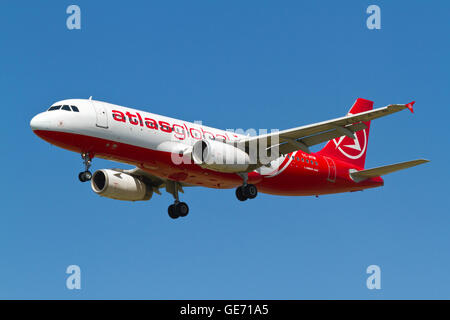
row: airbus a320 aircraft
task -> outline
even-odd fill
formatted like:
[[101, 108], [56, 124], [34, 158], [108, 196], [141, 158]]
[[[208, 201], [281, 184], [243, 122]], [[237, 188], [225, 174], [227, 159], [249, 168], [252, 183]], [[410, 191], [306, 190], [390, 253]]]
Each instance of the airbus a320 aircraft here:
[[[35, 116], [30, 123], [32, 129], [37, 136], [54, 145], [81, 154], [86, 169], [78, 175], [81, 182], [91, 181], [92, 190], [101, 196], [114, 199], [132, 201], [149, 200], [154, 193], [161, 194], [162, 187], [176, 199], [168, 208], [168, 215], [174, 219], [186, 216], [189, 211], [187, 204], [179, 200], [179, 192], [183, 192], [183, 187], [196, 186], [223, 189], [236, 187], [236, 197], [241, 201], [255, 198], [258, 192], [276, 195], [309, 196], [358, 191], [383, 185], [382, 175], [428, 162], [422, 159], [368, 169], [364, 168], [369, 135], [370, 121], [406, 109], [413, 111], [414, 101], [405, 105], [395, 104], [373, 110], [373, 101], [358, 98], [346, 116], [318, 123], [256, 136], [247, 136], [129, 108], [90, 99], [67, 99], [54, 103], [48, 110]], [[135, 169], [100, 169], [91, 174], [89, 168], [94, 157], [112, 160], [133, 165]], [[310, 151], [310, 147], [327, 141], [323, 149], [314, 153]]]

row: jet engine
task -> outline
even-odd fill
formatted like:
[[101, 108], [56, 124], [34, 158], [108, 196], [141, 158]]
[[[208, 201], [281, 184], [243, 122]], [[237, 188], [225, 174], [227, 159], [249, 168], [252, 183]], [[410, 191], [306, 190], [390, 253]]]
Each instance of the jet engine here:
[[215, 140], [202, 140], [197, 142], [193, 145], [192, 152], [192, 158], [195, 163], [204, 168], [220, 172], [233, 173], [246, 171], [250, 165], [250, 157], [246, 152], [230, 144]]
[[94, 173], [91, 180], [91, 187], [94, 192], [101, 196], [113, 199], [129, 201], [133, 201], [148, 200], [152, 197], [153, 189], [140, 180], [133, 176], [122, 172], [109, 169], [102, 169], [95, 172]]

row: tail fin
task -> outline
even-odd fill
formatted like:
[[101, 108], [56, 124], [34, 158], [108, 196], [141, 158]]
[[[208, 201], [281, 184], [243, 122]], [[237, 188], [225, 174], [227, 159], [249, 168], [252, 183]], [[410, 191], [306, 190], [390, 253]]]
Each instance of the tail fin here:
[[[360, 168], [364, 168], [366, 156], [370, 126], [370, 121], [364, 123], [367, 127], [366, 129], [355, 132], [355, 139], [345, 136], [340, 137], [329, 141], [322, 150], [318, 152], [321, 155], [341, 160], [354, 165]], [[367, 99], [358, 98], [348, 113], [349, 114], [355, 114], [371, 110], [373, 109], [373, 101], [365, 100]]]

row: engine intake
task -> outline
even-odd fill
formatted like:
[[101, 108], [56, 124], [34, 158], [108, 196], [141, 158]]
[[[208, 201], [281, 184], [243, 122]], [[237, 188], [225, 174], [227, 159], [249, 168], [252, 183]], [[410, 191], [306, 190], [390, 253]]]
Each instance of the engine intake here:
[[94, 192], [101, 196], [113, 199], [128, 201], [135, 201], [148, 200], [152, 197], [153, 189], [140, 180], [128, 174], [109, 169], [102, 169], [95, 172], [94, 173], [91, 180], [91, 187]]

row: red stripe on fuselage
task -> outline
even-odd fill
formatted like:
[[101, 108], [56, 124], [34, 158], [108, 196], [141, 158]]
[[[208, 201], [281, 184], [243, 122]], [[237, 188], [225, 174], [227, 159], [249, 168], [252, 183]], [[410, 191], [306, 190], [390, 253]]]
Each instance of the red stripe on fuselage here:
[[[160, 178], [169, 179], [195, 185], [222, 189], [233, 188], [242, 184], [242, 180], [237, 174], [229, 173], [222, 173], [202, 168], [194, 164], [173, 164], [171, 153], [149, 149], [132, 145], [100, 138], [71, 133], [57, 131], [35, 130], [35, 134], [44, 140], [59, 147], [79, 153], [88, 152], [97, 157], [134, 165]], [[370, 179], [359, 183], [353, 182], [348, 175], [349, 166], [336, 160], [336, 177], [334, 182], [328, 181], [329, 169], [325, 160], [320, 156], [314, 155], [318, 165], [306, 164], [300, 161], [293, 160], [281, 174], [270, 177], [261, 176], [258, 172], [249, 172], [249, 183], [256, 184], [260, 192], [279, 195], [316, 195], [360, 190], [383, 185], [383, 180], [379, 178]], [[283, 168], [288, 160], [284, 159], [280, 168]], [[309, 155], [302, 154], [305, 158]]]

